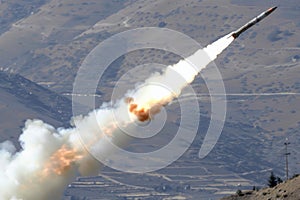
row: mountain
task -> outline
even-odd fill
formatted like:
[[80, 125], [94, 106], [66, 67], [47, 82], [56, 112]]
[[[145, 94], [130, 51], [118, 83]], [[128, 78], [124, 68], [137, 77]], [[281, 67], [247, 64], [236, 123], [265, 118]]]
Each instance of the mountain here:
[[300, 176], [296, 177], [286, 181], [285, 182], [278, 185], [273, 188], [268, 188], [262, 189], [258, 191], [247, 191], [243, 192], [239, 195], [235, 195], [228, 197], [223, 198], [220, 200], [258, 200], [256, 199], [263, 200], [275, 200], [279, 199], [292, 200], [296, 200], [300, 199]]
[[55, 126], [68, 126], [71, 115], [72, 117], [71, 106], [71, 102], [70, 100], [23, 77], [17, 74], [9, 73], [11, 72], [0, 71], [0, 89], [1, 115], [0, 140], [3, 141], [9, 139], [17, 143], [18, 136], [20, 135], [22, 127], [24, 126], [24, 121], [28, 119], [40, 119]]

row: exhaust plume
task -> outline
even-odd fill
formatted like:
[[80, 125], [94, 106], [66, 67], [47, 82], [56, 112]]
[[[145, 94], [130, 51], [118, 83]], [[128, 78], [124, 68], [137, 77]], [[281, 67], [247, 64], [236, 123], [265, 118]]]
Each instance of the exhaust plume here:
[[[220, 39], [203, 49], [199, 50], [191, 56], [183, 60], [172, 66], [168, 66], [162, 74], [155, 74], [148, 78], [142, 86], [128, 92], [123, 99], [119, 101], [112, 106], [105, 104], [98, 109], [93, 111], [86, 116], [78, 116], [73, 119], [77, 124], [73, 128], [67, 129], [61, 128], [57, 129], [39, 120], [27, 120], [19, 139], [21, 150], [17, 152], [13, 144], [8, 141], [0, 144], [0, 200], [47, 200], [60, 199], [66, 186], [79, 175], [89, 175], [97, 173], [100, 168], [101, 164], [91, 156], [81, 143], [81, 140], [85, 141], [85, 146], [90, 151], [96, 151], [108, 157], [111, 153], [102, 139], [102, 137], [107, 137], [112, 141], [118, 141], [122, 140], [115, 133], [118, 128], [118, 123], [125, 126], [135, 121], [145, 121], [150, 120], [167, 104], [180, 95], [182, 89], [193, 81], [196, 75], [220, 54], [234, 39], [230, 34]], [[116, 122], [114, 113], [118, 113], [118, 122]]]

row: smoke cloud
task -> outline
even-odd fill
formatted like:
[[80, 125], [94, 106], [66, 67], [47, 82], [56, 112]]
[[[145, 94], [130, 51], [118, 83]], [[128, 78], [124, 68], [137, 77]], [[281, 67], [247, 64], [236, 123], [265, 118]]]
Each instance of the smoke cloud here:
[[[100, 163], [91, 156], [87, 151], [97, 151], [106, 156], [110, 155], [110, 150], [102, 140], [103, 136], [117, 142], [122, 140], [115, 133], [119, 125], [125, 126], [135, 121], [145, 121], [150, 120], [167, 104], [180, 95], [182, 89], [193, 81], [196, 75], [220, 54], [234, 39], [229, 34], [189, 57], [172, 66], [168, 66], [163, 73], [153, 75], [140, 86], [124, 95], [124, 98], [119, 101], [112, 106], [105, 104], [98, 109], [93, 111], [85, 116], [78, 116], [73, 119], [75, 126], [69, 129], [59, 128], [57, 129], [39, 120], [27, 120], [19, 139], [21, 150], [17, 152], [13, 144], [8, 141], [0, 144], [0, 200], [47, 200], [60, 199], [66, 186], [72, 182], [77, 175], [89, 175], [96, 174], [101, 167]], [[84, 141], [86, 149], [82, 145], [81, 141]], [[114, 113], [118, 113], [117, 118], [118, 123]]]

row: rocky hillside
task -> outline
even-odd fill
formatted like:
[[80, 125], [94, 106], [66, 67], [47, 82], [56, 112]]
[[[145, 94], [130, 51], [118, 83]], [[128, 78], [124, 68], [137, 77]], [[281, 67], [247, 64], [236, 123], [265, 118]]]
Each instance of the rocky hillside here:
[[300, 176], [291, 179], [274, 187], [275, 188], [268, 188], [257, 191], [249, 191], [243, 192], [239, 195], [236, 195], [228, 197], [222, 198], [222, 200], [273, 200], [277, 200], [281, 199], [288, 200], [299, 200], [300, 198]]
[[50, 123], [55, 126], [63, 126], [68, 124], [71, 116], [71, 100], [61, 96], [56, 93], [45, 88], [19, 75], [3, 71], [0, 71], [0, 104], [1, 116], [0, 139], [2, 141], [9, 139], [16, 142], [26, 119], [35, 119], [33, 118], [41, 119], [48, 123]]

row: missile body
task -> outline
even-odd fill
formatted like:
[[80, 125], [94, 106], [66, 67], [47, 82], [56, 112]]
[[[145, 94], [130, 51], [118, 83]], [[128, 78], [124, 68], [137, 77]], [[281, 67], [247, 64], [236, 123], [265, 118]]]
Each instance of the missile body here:
[[272, 7], [270, 8], [253, 19], [237, 30], [232, 33], [232, 35], [235, 39], [242, 33], [260, 21], [272, 13], [277, 7]]

